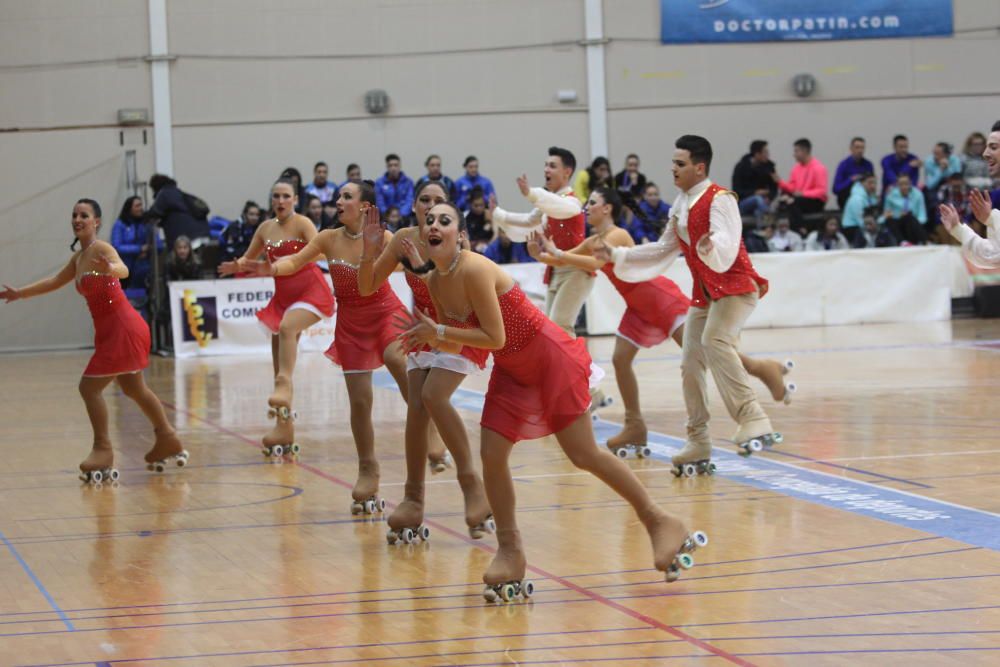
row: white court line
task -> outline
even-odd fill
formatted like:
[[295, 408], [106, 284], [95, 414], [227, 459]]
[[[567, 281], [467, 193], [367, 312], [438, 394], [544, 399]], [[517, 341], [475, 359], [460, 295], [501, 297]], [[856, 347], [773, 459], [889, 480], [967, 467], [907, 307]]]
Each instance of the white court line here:
[[814, 461], [818, 463], [829, 462], [843, 462], [852, 461], [875, 460], [914, 458], [944, 456], [987, 454], [1000, 453], [1000, 449], [994, 449], [992, 450], [980, 450], [956, 452], [940, 452], [912, 454], [852, 457], [836, 458], [817, 459]]
[[[524, 479], [532, 479], [583, 476], [594, 476], [589, 472], [573, 472], [569, 473], [558, 473], [527, 475], [512, 474], [513, 480]], [[633, 473], [637, 473], [668, 471], [672, 471], [672, 467], [661, 467], [659, 468], [633, 468]], [[426, 481], [425, 484], [442, 484], [457, 483], [457, 479], [448, 478], [450, 479], [442, 479]], [[400, 486], [404, 486], [405, 482], [393, 482], [389, 483], [382, 483], [379, 487]]]

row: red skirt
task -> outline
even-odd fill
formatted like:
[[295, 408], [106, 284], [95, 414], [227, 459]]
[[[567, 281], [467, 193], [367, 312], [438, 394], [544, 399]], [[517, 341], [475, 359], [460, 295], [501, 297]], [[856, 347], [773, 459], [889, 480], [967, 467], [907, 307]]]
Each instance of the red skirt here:
[[645, 282], [636, 284], [629, 292], [626, 299], [628, 305], [618, 328], [618, 335], [639, 347], [652, 347], [663, 342], [683, 323], [690, 305], [690, 301], [673, 282], [665, 279], [655, 279]]
[[396, 312], [407, 317], [407, 311], [394, 292], [388, 290], [386, 296], [376, 301], [359, 304], [348, 301], [341, 301], [335, 328], [334, 340], [324, 354], [331, 360], [343, 368], [344, 372], [362, 372], [374, 370], [382, 366], [385, 349], [396, 340], [398, 336], [404, 329], [396, 320]]
[[589, 383], [591, 359], [583, 339], [570, 339], [564, 331], [546, 318], [541, 328], [527, 345], [517, 352], [494, 359], [494, 365], [487, 392], [480, 425], [497, 433], [512, 442], [543, 437], [563, 430], [588, 411], [590, 403]]
[[110, 376], [138, 372], [147, 367], [151, 340], [149, 327], [138, 312], [125, 300], [110, 312], [94, 318], [95, 332], [95, 351], [83, 373], [84, 376]]
[[318, 266], [310, 264], [291, 276], [283, 276], [275, 278], [275, 292], [268, 305], [256, 313], [257, 318], [273, 334], [277, 334], [284, 314], [292, 306], [301, 307], [323, 318], [329, 318], [333, 316], [335, 308], [333, 295], [329, 284]]

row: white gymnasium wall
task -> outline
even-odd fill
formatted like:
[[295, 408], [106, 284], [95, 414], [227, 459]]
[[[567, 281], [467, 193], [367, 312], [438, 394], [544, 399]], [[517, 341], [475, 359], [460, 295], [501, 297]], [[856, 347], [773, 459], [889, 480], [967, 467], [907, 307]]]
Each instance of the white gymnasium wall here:
[[[583, 0], [282, 0], [171, 0], [167, 3], [173, 103], [175, 175], [184, 188], [203, 194], [217, 214], [234, 217], [246, 198], [262, 199], [281, 168], [294, 164], [307, 176], [315, 160], [326, 160], [339, 180], [348, 161], [361, 163], [366, 177], [379, 175], [386, 152], [401, 153], [406, 171], [416, 178], [428, 153], [441, 153], [448, 175], [458, 176], [463, 157], [474, 152], [508, 206], [521, 207], [513, 180], [523, 170], [538, 179], [545, 147], [558, 143], [573, 148], [582, 164], [590, 159], [586, 110]], [[687, 131], [707, 134], [716, 146], [716, 175], [724, 183], [751, 138], [768, 138], [782, 174], [791, 166], [790, 145], [799, 136], [811, 136], [818, 156], [832, 167], [843, 155], [850, 135], [868, 136], [871, 157], [881, 157], [897, 130], [910, 134], [914, 150], [924, 155], [940, 138], [959, 143], [971, 129], [986, 129], [1000, 114], [1000, 82], [994, 71], [1000, 59], [1000, 4], [994, 0], [955, 0], [955, 38], [827, 43], [672, 47], [658, 44], [658, 0], [604, 0], [610, 155], [617, 170], [627, 152], [640, 152], [644, 171], [670, 191], [668, 170], [674, 137]], [[152, 131], [117, 129], [114, 115], [119, 108], [151, 108], [147, 4], [144, 0], [0, 0], [0, 226], [7, 242], [0, 246], [0, 281], [24, 283], [55, 271], [68, 256], [69, 210], [78, 196], [96, 196], [107, 209], [106, 235], [124, 196], [124, 152], [136, 148], [142, 177], [149, 177], [153, 163]], [[68, 289], [44, 300], [0, 307], [0, 349], [88, 345], [91, 329], [79, 299]], [[819, 79], [817, 96], [804, 103], [791, 96], [787, 80], [805, 70]], [[385, 117], [372, 118], [363, 111], [363, 93], [372, 88], [387, 89], [392, 103]], [[562, 106], [554, 96], [558, 89], [576, 89], [579, 103]]]

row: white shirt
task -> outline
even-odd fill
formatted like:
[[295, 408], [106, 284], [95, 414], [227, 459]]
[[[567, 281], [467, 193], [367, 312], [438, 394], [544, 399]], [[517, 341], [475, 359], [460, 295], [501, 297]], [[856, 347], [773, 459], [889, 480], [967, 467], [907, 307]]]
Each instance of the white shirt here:
[[[708, 178], [677, 196], [671, 209], [671, 218], [658, 242], [632, 247], [615, 247], [611, 253], [616, 275], [624, 281], [639, 282], [652, 279], [664, 272], [681, 252], [678, 238], [690, 245], [688, 219], [690, 208], [696, 204], [712, 183]], [[710, 207], [709, 232], [712, 236], [713, 249], [710, 253], [703, 254], [695, 248], [700, 259], [713, 271], [722, 274], [731, 268], [739, 252], [742, 235], [742, 221], [735, 196], [714, 196]]]
[[527, 198], [536, 206], [528, 213], [512, 213], [498, 206], [493, 211], [493, 222], [504, 229], [512, 242], [525, 242], [532, 233], [541, 229], [547, 224], [549, 218], [558, 219], [573, 218], [582, 212], [582, 204], [574, 196], [568, 196], [573, 190], [567, 186], [554, 193], [539, 187], [530, 188]]
[[964, 224], [959, 224], [950, 231], [953, 237], [960, 241], [963, 255], [973, 264], [982, 268], [1000, 268], [1000, 210], [993, 209], [987, 222], [987, 239], [983, 239], [968, 226]]

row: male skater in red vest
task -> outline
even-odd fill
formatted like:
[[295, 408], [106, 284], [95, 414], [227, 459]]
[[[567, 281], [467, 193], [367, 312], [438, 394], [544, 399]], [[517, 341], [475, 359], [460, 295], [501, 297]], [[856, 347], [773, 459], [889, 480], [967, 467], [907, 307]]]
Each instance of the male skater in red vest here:
[[712, 154], [711, 144], [701, 136], [685, 135], [676, 140], [673, 161], [674, 182], [681, 191], [671, 210], [672, 216], [659, 242], [634, 247], [600, 248], [594, 256], [614, 261], [616, 274], [624, 280], [641, 281], [660, 275], [678, 255], [683, 253], [694, 280], [692, 303], [685, 322], [681, 365], [684, 397], [688, 415], [686, 446], [673, 459], [676, 474], [708, 473], [712, 471], [706, 372], [706, 367], [711, 371], [727, 409], [738, 425], [734, 440], [746, 455], [782, 440], [780, 435], [773, 432], [770, 421], [758, 402], [738, 355], [738, 345], [741, 329], [768, 287], [767, 281], [755, 272], [742, 240], [742, 222], [735, 195], [712, 182], [708, 177]]

